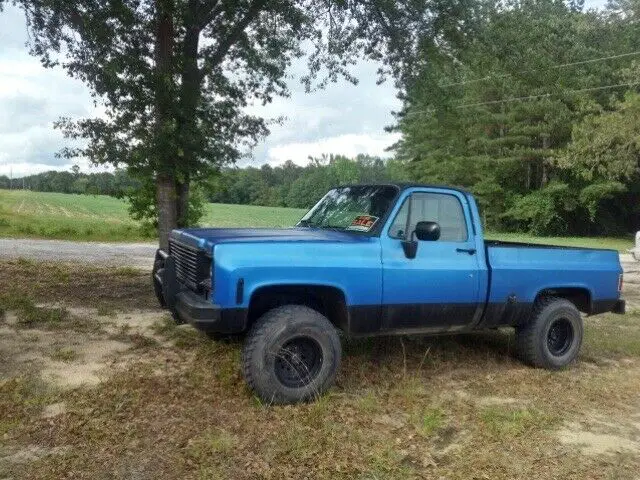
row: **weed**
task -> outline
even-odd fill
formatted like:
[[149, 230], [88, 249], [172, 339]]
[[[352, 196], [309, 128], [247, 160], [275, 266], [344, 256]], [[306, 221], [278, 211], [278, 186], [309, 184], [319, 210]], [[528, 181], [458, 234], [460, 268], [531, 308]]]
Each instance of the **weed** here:
[[213, 456], [229, 454], [237, 443], [237, 439], [232, 435], [222, 429], [210, 429], [193, 438], [188, 442], [187, 449], [188, 455], [200, 462], [209, 460]]
[[42, 408], [46, 405], [53, 402], [57, 397], [57, 392], [37, 375], [30, 374], [20, 376], [7, 379], [0, 381], [0, 410], [2, 413], [0, 429], [8, 428], [11, 425], [21, 425], [28, 419], [38, 415]]
[[424, 411], [421, 417], [420, 431], [423, 435], [427, 436], [431, 435], [441, 428], [446, 418], [444, 413], [441, 408], [436, 407], [434, 408], [430, 408]]
[[496, 406], [491, 406], [483, 409], [480, 415], [481, 420], [491, 433], [495, 435], [512, 437], [521, 435], [531, 429], [544, 427], [551, 424], [552, 418], [535, 409], [513, 409], [508, 407]]
[[37, 265], [35, 261], [23, 257], [19, 257], [17, 260], [17, 264], [22, 267], [25, 268], [35, 268]]
[[67, 362], [71, 362], [79, 358], [79, 354], [71, 348], [67, 347], [61, 347], [53, 351], [50, 356], [53, 360]]
[[69, 319], [69, 313], [67, 309], [63, 307], [54, 307], [52, 308], [36, 306], [32, 304], [28, 304], [18, 310], [17, 320], [18, 318], [18, 325], [26, 328], [43, 327], [58, 327], [64, 322]]
[[174, 341], [175, 347], [187, 349], [203, 345], [207, 339], [203, 333], [187, 325], [183, 326], [178, 325], [171, 318], [165, 317], [162, 321], [157, 321], [152, 325], [152, 329], [155, 333], [164, 337], [168, 340]]
[[175, 321], [170, 318], [166, 316], [161, 320], [155, 321], [151, 327], [155, 334], [162, 335], [162, 336], [169, 337], [178, 327]]
[[113, 270], [113, 274], [118, 276], [125, 277], [137, 277], [145, 273], [140, 270], [140, 269], [128, 266], [121, 266], [123, 267], [118, 267]]
[[102, 304], [97, 306], [97, 314], [98, 316], [107, 317], [115, 317], [117, 312], [115, 308], [111, 305], [107, 304]]
[[[152, 348], [158, 346], [159, 342], [155, 339], [151, 337], [146, 336], [139, 333], [128, 333], [127, 329], [121, 328], [120, 333], [110, 336], [111, 339], [114, 340], [131, 343], [134, 349], [143, 349]], [[127, 324], [126, 327], [130, 327]]]

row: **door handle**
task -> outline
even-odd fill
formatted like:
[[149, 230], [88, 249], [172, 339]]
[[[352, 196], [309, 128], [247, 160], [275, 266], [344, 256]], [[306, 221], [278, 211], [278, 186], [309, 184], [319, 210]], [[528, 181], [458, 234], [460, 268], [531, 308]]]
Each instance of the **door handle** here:
[[466, 253], [470, 255], [474, 255], [475, 254], [477, 250], [474, 248], [467, 248], [469, 249], [462, 248], [458, 248], [457, 247], [456, 252], [461, 253]]

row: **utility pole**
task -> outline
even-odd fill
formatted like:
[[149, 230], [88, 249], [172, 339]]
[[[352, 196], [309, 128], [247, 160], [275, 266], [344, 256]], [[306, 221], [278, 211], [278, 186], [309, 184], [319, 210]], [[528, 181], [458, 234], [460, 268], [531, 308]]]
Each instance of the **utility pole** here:
[[10, 190], [12, 190], [12, 178], [13, 180], [12, 173], [12, 167], [10, 167]]

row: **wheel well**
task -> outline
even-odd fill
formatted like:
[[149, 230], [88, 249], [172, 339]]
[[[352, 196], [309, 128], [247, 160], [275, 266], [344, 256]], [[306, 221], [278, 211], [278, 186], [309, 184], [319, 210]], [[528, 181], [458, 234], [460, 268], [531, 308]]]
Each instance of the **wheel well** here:
[[541, 291], [536, 298], [536, 303], [540, 298], [552, 296], [565, 299], [573, 303], [578, 310], [584, 313], [590, 313], [592, 308], [591, 301], [591, 294], [586, 288], [572, 287], [562, 287], [560, 288], [551, 288]]
[[326, 316], [333, 325], [342, 330], [347, 331], [348, 315], [345, 297], [342, 291], [335, 287], [311, 285], [279, 285], [259, 288], [252, 295], [250, 300], [247, 321], [247, 329], [261, 316], [268, 311], [279, 306], [290, 304], [303, 305], [313, 309]]

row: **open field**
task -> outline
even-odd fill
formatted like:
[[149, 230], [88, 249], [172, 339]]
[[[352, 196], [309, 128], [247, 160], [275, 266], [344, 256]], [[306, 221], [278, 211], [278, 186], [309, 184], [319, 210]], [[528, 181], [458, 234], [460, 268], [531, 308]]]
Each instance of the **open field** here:
[[[155, 238], [153, 232], [144, 231], [128, 217], [126, 202], [111, 197], [8, 190], [0, 190], [0, 237], [104, 241], [149, 241]], [[285, 227], [294, 225], [304, 214], [306, 210], [300, 209], [222, 204], [208, 204], [204, 218], [200, 222], [202, 226], [223, 227]], [[624, 252], [633, 246], [633, 238], [534, 237], [524, 234], [490, 233], [486, 237], [514, 241], [597, 248], [609, 248]]]
[[[39, 192], [0, 190], [0, 237], [106, 241], [129, 241], [152, 240], [156, 233], [142, 230], [138, 224], [129, 218], [126, 202], [112, 197]], [[219, 204], [208, 204], [205, 215], [200, 223], [204, 226], [229, 227], [284, 227], [294, 225], [304, 214], [306, 210], [285, 208]]]
[[18, 260], [0, 263], [0, 478], [185, 478], [284, 479], [314, 478], [375, 479], [475, 478], [637, 479], [640, 465], [640, 314], [586, 318], [586, 336], [579, 362], [567, 370], [555, 373], [526, 367], [513, 357], [513, 335], [509, 330], [455, 337], [389, 339], [345, 340], [343, 361], [336, 386], [315, 404], [281, 407], [261, 405], [246, 388], [240, 372], [240, 344], [215, 342], [187, 326], [176, 327], [165, 313], [155, 307], [147, 274], [128, 268], [109, 270], [92, 267]]

